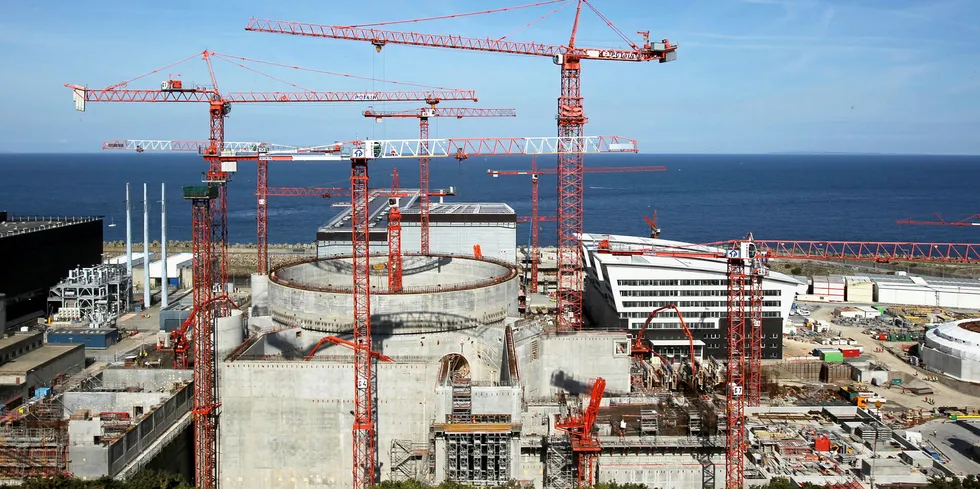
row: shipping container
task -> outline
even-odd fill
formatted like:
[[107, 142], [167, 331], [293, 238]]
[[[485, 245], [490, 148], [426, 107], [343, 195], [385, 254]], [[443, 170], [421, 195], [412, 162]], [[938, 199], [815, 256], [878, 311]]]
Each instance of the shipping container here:
[[861, 355], [861, 351], [855, 348], [841, 348], [840, 350], [844, 358], [856, 358]]
[[86, 349], [105, 349], [115, 344], [119, 341], [120, 337], [118, 329], [114, 328], [62, 328], [50, 330], [46, 335], [47, 343], [56, 344], [83, 344]]
[[829, 351], [821, 353], [821, 360], [827, 363], [843, 363], [844, 357], [840, 350], [835, 351]]
[[825, 436], [817, 436], [814, 441], [814, 450], [820, 452], [829, 452], [831, 448], [831, 444], [829, 438]]

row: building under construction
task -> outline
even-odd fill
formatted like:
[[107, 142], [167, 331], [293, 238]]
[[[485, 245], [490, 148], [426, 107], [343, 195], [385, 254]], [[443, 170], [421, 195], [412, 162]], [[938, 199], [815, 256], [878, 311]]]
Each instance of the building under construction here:
[[[9, 399], [0, 412], [0, 481], [14, 483], [32, 476], [70, 475], [84, 479], [95, 479], [106, 476], [123, 480], [147, 466], [162, 466], [190, 477], [191, 453], [186, 448], [188, 440], [186, 433], [191, 421], [191, 371], [159, 369], [112, 368], [91, 376], [72, 376], [68, 371], [51, 380], [48, 387], [36, 389], [34, 396]], [[80, 344], [73, 347], [56, 347], [84, 350]]]

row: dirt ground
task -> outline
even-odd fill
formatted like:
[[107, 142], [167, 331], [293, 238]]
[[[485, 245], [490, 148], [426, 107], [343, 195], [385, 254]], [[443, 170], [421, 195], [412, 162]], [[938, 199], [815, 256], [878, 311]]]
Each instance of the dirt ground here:
[[[889, 404], [894, 403], [908, 408], [929, 410], [939, 406], [980, 407], [980, 397], [968, 395], [936, 382], [927, 383], [936, 392], [928, 396], [918, 396], [907, 393], [903, 393], [898, 389], [889, 389], [881, 388], [879, 393], [888, 399]], [[906, 362], [889, 352], [875, 352], [876, 348], [894, 345], [876, 340], [867, 335], [863, 334], [860, 328], [845, 327], [834, 324], [831, 329], [832, 334], [840, 331], [846, 337], [853, 338], [858, 346], [863, 346], [865, 350], [865, 356], [869, 356], [888, 366], [889, 370], [915, 375], [917, 370]], [[807, 355], [817, 345], [812, 343], [806, 343], [790, 340], [784, 340], [784, 356]], [[813, 319], [832, 321], [834, 306], [811, 306]], [[935, 398], [935, 404], [925, 403], [925, 397]], [[925, 375], [919, 372], [919, 376]]]

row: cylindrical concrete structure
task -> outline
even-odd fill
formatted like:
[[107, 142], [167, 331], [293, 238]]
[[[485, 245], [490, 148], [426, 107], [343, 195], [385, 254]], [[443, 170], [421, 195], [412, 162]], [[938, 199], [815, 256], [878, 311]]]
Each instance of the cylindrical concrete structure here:
[[969, 382], [980, 382], [980, 321], [973, 319], [966, 319], [943, 324], [931, 329], [926, 333], [925, 340], [920, 346], [919, 353], [922, 363], [933, 369], [955, 378]]
[[222, 360], [236, 348], [243, 343], [245, 337], [244, 333], [243, 314], [241, 310], [233, 309], [230, 316], [217, 318], [216, 323], [216, 333], [215, 337], [217, 354], [217, 359]]
[[252, 315], [265, 316], [269, 314], [267, 312], [269, 304], [269, 281], [268, 276], [263, 274], [253, 273], [250, 278], [251, 300], [252, 308], [257, 311]]
[[[403, 272], [403, 291], [389, 294], [383, 272], [387, 256], [372, 256], [371, 297], [372, 331], [381, 334], [407, 334], [466, 329], [481, 326], [503, 326], [505, 317], [517, 317], [518, 275], [517, 268], [509, 263], [492, 259], [442, 255], [404, 257]], [[305, 261], [278, 267], [269, 274], [269, 313], [277, 324], [330, 333], [351, 332], [353, 312], [351, 261], [349, 257], [332, 257]]]

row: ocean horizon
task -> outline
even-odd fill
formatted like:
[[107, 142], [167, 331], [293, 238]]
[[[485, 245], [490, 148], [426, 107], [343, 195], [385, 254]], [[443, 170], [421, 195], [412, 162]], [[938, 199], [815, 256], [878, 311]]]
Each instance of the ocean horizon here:
[[[664, 172], [587, 174], [585, 178], [585, 232], [647, 236], [649, 229], [642, 218], [657, 210], [663, 238], [694, 242], [708, 242], [741, 237], [750, 232], [760, 239], [949, 242], [980, 242], [980, 234], [970, 227], [897, 225], [896, 220], [913, 217], [930, 220], [937, 211], [947, 220], [958, 220], [980, 212], [974, 183], [980, 179], [980, 155], [912, 155], [813, 153], [786, 153], [714, 155], [641, 153], [588, 155], [585, 168], [662, 165], [668, 168]], [[198, 184], [205, 166], [198, 155], [174, 153], [0, 153], [0, 209], [15, 215], [105, 215], [105, 239], [110, 242], [125, 239], [125, 182], [131, 185], [134, 237], [142, 238], [142, 183], [148, 183], [151, 241], [159, 239], [160, 183], [167, 184], [168, 240], [190, 240], [190, 205], [181, 198], [181, 186]], [[452, 159], [433, 159], [430, 164], [431, 188], [456, 187], [457, 195], [446, 202], [505, 202], [519, 215], [530, 214], [530, 176], [489, 176], [487, 170], [529, 170], [529, 156], [502, 157], [472, 157], [460, 163]], [[346, 200], [312, 197], [272, 197], [269, 203], [269, 243], [308, 243], [315, 240], [316, 229], [338, 211], [329, 204]], [[229, 185], [229, 242], [255, 243], [255, 163], [239, 162], [239, 170]], [[349, 166], [341, 162], [274, 162], [269, 165], [269, 186], [348, 187]], [[398, 168], [402, 188], [418, 186], [418, 163], [412, 160], [372, 162], [371, 188], [390, 188], [392, 168]], [[540, 181], [540, 215], [555, 215], [556, 176], [542, 175]], [[541, 223], [541, 245], [555, 244], [554, 223]], [[555, 156], [539, 158], [539, 168], [555, 168]], [[518, 245], [528, 240], [528, 224], [518, 226]]]

